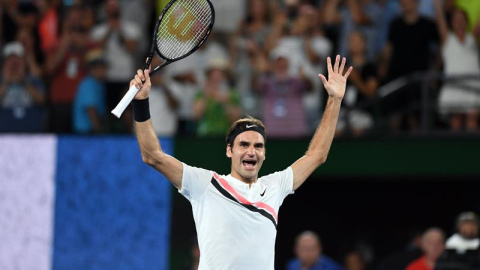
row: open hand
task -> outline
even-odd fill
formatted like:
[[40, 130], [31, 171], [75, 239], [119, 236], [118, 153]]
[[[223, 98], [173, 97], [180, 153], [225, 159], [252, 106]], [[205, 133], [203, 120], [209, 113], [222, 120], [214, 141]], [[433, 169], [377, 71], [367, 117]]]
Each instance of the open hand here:
[[327, 58], [328, 80], [326, 78], [322, 73], [318, 75], [321, 79], [330, 97], [342, 99], [344, 97], [346, 86], [347, 79], [354, 68], [350, 66], [344, 75], [343, 74], [345, 66], [346, 60], [345, 56], [342, 61], [340, 65], [340, 55], [337, 55], [335, 63], [333, 67], [332, 66], [330, 57]]

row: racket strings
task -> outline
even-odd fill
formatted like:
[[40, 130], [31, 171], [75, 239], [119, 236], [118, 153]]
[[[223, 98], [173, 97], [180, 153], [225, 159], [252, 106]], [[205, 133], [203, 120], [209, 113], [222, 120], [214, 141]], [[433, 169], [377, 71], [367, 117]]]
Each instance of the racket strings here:
[[164, 15], [156, 33], [156, 44], [159, 51], [163, 56], [171, 60], [174, 60], [183, 56], [188, 53], [200, 43], [208, 32], [209, 27], [212, 22], [213, 16], [211, 8], [207, 1], [203, 0], [177, 0]]

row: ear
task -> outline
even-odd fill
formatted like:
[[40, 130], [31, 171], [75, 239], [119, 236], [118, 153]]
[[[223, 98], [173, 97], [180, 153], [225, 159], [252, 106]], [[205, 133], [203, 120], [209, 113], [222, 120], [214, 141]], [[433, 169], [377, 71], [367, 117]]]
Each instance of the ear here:
[[230, 144], [228, 144], [226, 148], [226, 156], [230, 158], [232, 157], [232, 149]]

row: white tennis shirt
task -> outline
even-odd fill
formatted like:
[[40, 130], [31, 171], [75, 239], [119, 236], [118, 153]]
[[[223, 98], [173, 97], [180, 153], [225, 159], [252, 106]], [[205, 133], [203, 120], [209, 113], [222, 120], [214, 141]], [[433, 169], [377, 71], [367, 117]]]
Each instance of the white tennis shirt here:
[[274, 256], [278, 210], [285, 197], [293, 192], [293, 172], [290, 166], [283, 171], [273, 173], [260, 178], [249, 187], [249, 185], [229, 175], [225, 176], [216, 174], [215, 172], [183, 164], [183, 171], [182, 188], [178, 191], [190, 201], [196, 226], [200, 251], [200, 261], [199, 270], [274, 270]]

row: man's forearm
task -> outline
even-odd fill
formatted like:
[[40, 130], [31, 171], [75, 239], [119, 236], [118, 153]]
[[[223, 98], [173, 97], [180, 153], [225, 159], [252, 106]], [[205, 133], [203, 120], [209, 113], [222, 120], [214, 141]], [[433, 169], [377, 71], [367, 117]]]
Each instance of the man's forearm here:
[[327, 103], [321, 122], [316, 131], [310, 143], [309, 147], [307, 151], [306, 156], [314, 157], [320, 165], [325, 162], [332, 143], [335, 132], [342, 100], [339, 98], [335, 98], [329, 97]]
[[153, 165], [160, 160], [158, 160], [158, 154], [162, 152], [161, 148], [160, 143], [152, 125], [151, 120], [148, 120], [143, 122], [135, 122], [135, 130], [137, 138], [141, 152], [143, 161], [149, 165]]

